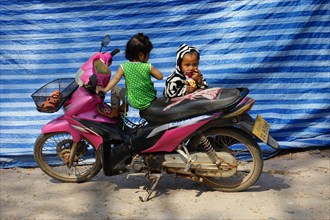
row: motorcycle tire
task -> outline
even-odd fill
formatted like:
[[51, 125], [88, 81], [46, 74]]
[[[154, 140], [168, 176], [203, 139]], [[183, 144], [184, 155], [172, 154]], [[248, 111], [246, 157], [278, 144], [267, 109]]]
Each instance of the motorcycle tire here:
[[220, 128], [218, 129], [213, 129], [203, 132], [210, 142], [216, 152], [225, 152], [229, 153], [236, 158], [238, 164], [236, 173], [230, 177], [222, 177], [217, 178], [213, 177], [203, 177], [203, 183], [208, 186], [215, 190], [219, 191], [228, 192], [237, 192], [245, 190], [253, 185], [257, 181], [260, 176], [262, 172], [263, 166], [263, 162], [262, 153], [260, 148], [256, 141], [248, 134], [236, 128]]
[[34, 148], [34, 157], [41, 170], [51, 177], [62, 182], [68, 182], [77, 183], [86, 182], [99, 173], [102, 167], [100, 152], [95, 149], [86, 139], [81, 140], [77, 145], [77, 150], [70, 168], [68, 164], [70, 153], [73, 142], [73, 138], [69, 133], [63, 132], [55, 132], [57, 133], [41, 134], [36, 140]]

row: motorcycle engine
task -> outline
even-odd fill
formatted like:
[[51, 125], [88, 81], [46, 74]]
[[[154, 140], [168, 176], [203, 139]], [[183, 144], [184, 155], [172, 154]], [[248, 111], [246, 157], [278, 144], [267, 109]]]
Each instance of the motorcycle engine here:
[[148, 171], [148, 166], [145, 161], [143, 156], [139, 155], [135, 155], [137, 156], [134, 156], [131, 162], [131, 170], [136, 173], [144, 173]]
[[131, 170], [136, 173], [145, 173], [150, 171], [151, 172], [161, 172], [161, 165], [163, 161], [164, 161], [163, 156], [157, 157], [159, 156], [149, 155], [135, 155], [132, 160], [131, 165]]

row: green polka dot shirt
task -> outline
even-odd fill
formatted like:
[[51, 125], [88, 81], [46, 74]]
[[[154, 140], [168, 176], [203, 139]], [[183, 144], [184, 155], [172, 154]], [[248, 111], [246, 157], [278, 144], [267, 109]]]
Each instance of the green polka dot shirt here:
[[123, 70], [125, 79], [128, 100], [131, 106], [139, 110], [143, 110], [150, 106], [151, 102], [156, 98], [156, 91], [150, 75], [151, 69], [151, 64], [147, 62], [146, 63], [138, 62], [126, 62], [120, 65]]

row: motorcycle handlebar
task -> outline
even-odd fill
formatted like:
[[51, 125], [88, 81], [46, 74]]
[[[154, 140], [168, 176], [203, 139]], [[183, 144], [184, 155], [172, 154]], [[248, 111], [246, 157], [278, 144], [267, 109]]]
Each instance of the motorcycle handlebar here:
[[97, 95], [102, 99], [105, 97], [105, 92], [104, 94], [101, 90], [100, 93], [99, 91]]
[[121, 51], [119, 50], [121, 49], [117, 48], [111, 52], [110, 53], [112, 57]]
[[249, 89], [244, 87], [242, 88], [238, 88], [239, 92], [240, 90], [241, 95], [240, 96], [244, 98], [245, 97], [246, 97], [249, 92]]

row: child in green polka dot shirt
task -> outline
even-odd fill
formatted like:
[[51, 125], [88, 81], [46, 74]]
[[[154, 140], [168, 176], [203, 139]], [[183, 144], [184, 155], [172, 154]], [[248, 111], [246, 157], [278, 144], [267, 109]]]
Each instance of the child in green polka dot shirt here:
[[129, 40], [126, 45], [125, 56], [128, 61], [123, 63], [119, 66], [117, 71], [114, 77], [113, 77], [105, 88], [98, 86], [96, 89], [97, 94], [100, 90], [105, 93], [114, 88], [123, 76], [125, 77], [126, 91], [128, 100], [130, 105], [136, 109], [143, 110], [147, 108], [151, 105], [152, 101], [156, 99], [157, 92], [151, 79], [151, 76], [159, 80], [163, 80], [163, 74], [156, 68], [148, 62], [150, 53], [153, 48], [153, 46], [148, 37], [142, 33], [138, 33]]

